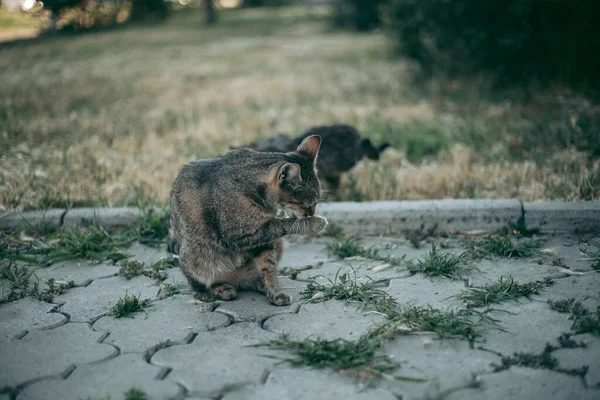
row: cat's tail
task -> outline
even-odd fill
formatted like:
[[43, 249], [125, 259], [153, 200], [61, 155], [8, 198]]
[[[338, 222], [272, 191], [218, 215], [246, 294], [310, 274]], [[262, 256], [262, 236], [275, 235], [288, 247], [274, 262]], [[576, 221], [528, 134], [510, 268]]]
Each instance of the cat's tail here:
[[175, 255], [179, 255], [180, 249], [180, 244], [177, 239], [174, 238], [170, 240], [167, 246], [167, 250], [171, 253]]

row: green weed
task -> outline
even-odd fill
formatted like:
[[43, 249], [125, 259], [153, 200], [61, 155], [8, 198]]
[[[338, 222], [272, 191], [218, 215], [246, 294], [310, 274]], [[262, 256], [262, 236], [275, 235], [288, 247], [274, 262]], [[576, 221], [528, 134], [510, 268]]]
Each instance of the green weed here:
[[[34, 274], [34, 269], [18, 265], [10, 259], [7, 264], [0, 266], [0, 286], [2, 289], [2, 297], [7, 301], [14, 301], [22, 298], [28, 295], [30, 291], [31, 279]], [[5, 289], [9, 292], [4, 296]]]
[[515, 300], [521, 297], [529, 298], [532, 294], [538, 294], [540, 290], [553, 283], [548, 280], [524, 283], [520, 283], [516, 281], [510, 276], [506, 277], [500, 277], [498, 281], [488, 284], [481, 288], [474, 287], [460, 293], [456, 297], [465, 302], [467, 308], [486, 306], [492, 304], [498, 304], [505, 301], [511, 300]]
[[148, 396], [147, 395], [143, 390], [136, 387], [133, 387], [129, 389], [124, 393], [124, 400], [148, 400]]
[[340, 237], [335, 240], [327, 243], [327, 250], [329, 255], [334, 255], [342, 259], [354, 257], [361, 257], [384, 262], [394, 266], [400, 266], [404, 261], [404, 257], [382, 256], [375, 248], [366, 248], [358, 239], [351, 237], [345, 239]]
[[597, 306], [595, 311], [590, 310], [581, 303], [573, 298], [569, 299], [556, 301], [548, 300], [551, 309], [563, 313], [569, 313], [570, 317], [573, 321], [571, 328], [574, 331], [578, 334], [589, 333], [596, 336], [600, 336], [600, 306]]
[[58, 282], [57, 283], [54, 279], [50, 279], [46, 282], [47, 288], [40, 290], [37, 282], [34, 283], [32, 290], [30, 294], [39, 300], [51, 303], [55, 296], [65, 293], [69, 289], [75, 287], [75, 281], [70, 281], [66, 283]]
[[469, 262], [467, 253], [451, 254], [453, 253], [441, 253], [437, 250], [437, 246], [433, 245], [431, 250], [426, 254], [424, 260], [410, 261], [405, 264], [408, 270], [414, 273], [422, 273], [428, 276], [442, 276], [453, 279], [457, 278], [464, 272], [472, 269]]
[[384, 301], [390, 301], [389, 293], [377, 288], [378, 282], [369, 279], [368, 281], [361, 283], [357, 283], [356, 276], [352, 277], [347, 273], [339, 274], [339, 270], [333, 281], [329, 280], [329, 284], [326, 285], [320, 284], [313, 280], [300, 292], [301, 299], [316, 302], [325, 301], [331, 299], [360, 302], [366, 307], [371, 306], [375, 306]]
[[130, 279], [135, 276], [144, 275], [153, 279], [164, 280], [167, 278], [166, 269], [176, 267], [176, 258], [171, 257], [160, 260], [148, 266], [144, 263], [136, 260], [126, 260], [122, 261], [119, 273], [126, 278]]
[[463, 242], [466, 247], [466, 252], [471, 258], [475, 259], [490, 258], [496, 256], [506, 258], [525, 258], [539, 255], [539, 250], [543, 242], [542, 239], [527, 238], [515, 239], [507, 235], [468, 239]]
[[181, 292], [184, 287], [185, 289], [185, 284], [169, 283], [165, 283], [167, 284], [162, 285], [159, 290], [157, 294], [158, 299], [163, 299], [174, 296], [176, 294], [182, 293]]
[[112, 308], [112, 314], [117, 318], [126, 317], [135, 312], [143, 311], [144, 309], [149, 303], [149, 299], [141, 299], [137, 296], [126, 293], [124, 297], [118, 299], [114, 306]]
[[169, 221], [169, 214], [165, 206], [161, 211], [152, 206], [146, 206], [140, 210], [142, 210], [142, 215], [136, 224], [126, 230], [128, 233], [142, 244], [152, 246], [157, 246], [163, 244], [166, 240], [169, 233], [170, 222]]
[[314, 267], [311, 265], [306, 265], [306, 266], [298, 268], [285, 267], [280, 269], [279, 271], [279, 275], [284, 276], [288, 276], [292, 279], [296, 279], [299, 273], [305, 271], [310, 270]]
[[591, 263], [591, 268], [596, 271], [600, 272], [600, 246], [598, 246], [595, 252], [588, 250], [582, 250], [582, 252]]

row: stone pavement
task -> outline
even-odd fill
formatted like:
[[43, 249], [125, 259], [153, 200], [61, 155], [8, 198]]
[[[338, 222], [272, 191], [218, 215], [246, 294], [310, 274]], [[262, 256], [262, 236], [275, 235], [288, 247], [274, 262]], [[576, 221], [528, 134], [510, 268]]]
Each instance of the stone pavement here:
[[[386, 343], [385, 352], [402, 365], [395, 373], [404, 377], [427, 378], [425, 382], [383, 380], [369, 386], [333, 371], [291, 367], [265, 355], [285, 357], [287, 353], [249, 346], [285, 334], [294, 339], [317, 338], [354, 340], [375, 324], [385, 320], [381, 315], [363, 312], [356, 304], [333, 300], [317, 303], [301, 302], [299, 294], [311, 276], [334, 278], [339, 269], [351, 264], [360, 281], [367, 276], [383, 280], [385, 290], [400, 303], [445, 309], [462, 306], [453, 296], [465, 289], [466, 281], [412, 274], [393, 268], [375, 268], [383, 263], [366, 259], [340, 260], [328, 257], [325, 238], [287, 242], [281, 267], [297, 268], [312, 264], [313, 268], [299, 273], [295, 279], [281, 276], [281, 285], [295, 299], [289, 307], [274, 307], [259, 293], [243, 292], [232, 302], [200, 303], [185, 285], [184, 292], [165, 299], [156, 298], [161, 283], [142, 275], [128, 280], [118, 274], [119, 267], [106, 263], [93, 265], [86, 261], [70, 261], [35, 271], [41, 283], [52, 277], [58, 281], [74, 281], [76, 286], [57, 296], [51, 304], [28, 298], [0, 305], [0, 400], [65, 399], [122, 399], [129, 388], [140, 388], [152, 399], [421, 399], [600, 399], [600, 337], [585, 334], [571, 337], [587, 344], [587, 348], [562, 348], [551, 353], [564, 369], [590, 366], [584, 379], [554, 370], [513, 367], [496, 373], [491, 365], [500, 363], [502, 355], [512, 355], [515, 351], [539, 354], [547, 343], [556, 343], [560, 334], [570, 332], [572, 322], [566, 315], [551, 310], [547, 301], [574, 297], [595, 310], [600, 292], [600, 274], [592, 270], [590, 261], [583, 259], [580, 249], [589, 248], [589, 242], [578, 237], [549, 236], [544, 246], [561, 258], [563, 267], [526, 260], [500, 259], [479, 261], [478, 268], [464, 275], [475, 286], [509, 275], [524, 283], [552, 277], [555, 283], [531, 298], [497, 304], [493, 308], [506, 311], [494, 314], [505, 331], [488, 330], [482, 343], [471, 344], [465, 340], [437, 340], [428, 334], [401, 336]], [[380, 237], [364, 239], [383, 253], [418, 260], [432, 247], [428, 243], [417, 249], [404, 239]], [[145, 311], [118, 319], [109, 314], [112, 305], [127, 293], [153, 299]], [[166, 250], [136, 245], [130, 249], [136, 259], [152, 263], [167, 255]], [[186, 283], [179, 269], [173, 268], [164, 283]], [[443, 251], [456, 252], [459, 246]]]

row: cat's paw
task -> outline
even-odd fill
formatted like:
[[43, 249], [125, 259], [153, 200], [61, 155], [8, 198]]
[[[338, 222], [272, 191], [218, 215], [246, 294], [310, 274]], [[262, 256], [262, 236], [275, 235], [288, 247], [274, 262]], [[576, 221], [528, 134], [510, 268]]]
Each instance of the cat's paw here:
[[194, 293], [194, 298], [203, 302], [213, 302], [216, 300], [216, 296], [214, 294], [207, 292], [201, 291], [199, 291]]
[[327, 219], [323, 217], [318, 215], [314, 215], [314, 216], [307, 218], [309, 229], [309, 234], [316, 234], [322, 231], [327, 227], [328, 223]]
[[285, 293], [281, 292], [267, 292], [267, 296], [269, 300], [273, 305], [280, 306], [285, 306], [291, 304], [291, 297]]
[[211, 286], [211, 293], [217, 297], [218, 299], [227, 301], [235, 299], [237, 297], [237, 293], [236, 289], [232, 286], [227, 284], [221, 283], [216, 283]]

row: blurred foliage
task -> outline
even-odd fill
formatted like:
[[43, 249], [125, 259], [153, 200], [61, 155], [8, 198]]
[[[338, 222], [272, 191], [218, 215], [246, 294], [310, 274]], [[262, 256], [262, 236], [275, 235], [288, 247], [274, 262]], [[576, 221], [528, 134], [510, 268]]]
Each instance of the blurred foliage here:
[[389, 2], [388, 0], [333, 0], [332, 23], [334, 27], [359, 31], [369, 31], [380, 27], [382, 22], [381, 17], [380, 6]]
[[167, 18], [171, 13], [169, 3], [163, 0], [132, 0], [131, 5], [132, 5], [130, 19], [132, 21], [138, 21], [150, 19], [155, 20], [161, 20]]
[[244, 0], [243, 2], [243, 6], [246, 7], [258, 7], [265, 6], [269, 7], [278, 6], [284, 6], [291, 5], [297, 2], [296, 0]]
[[382, 10], [382, 18], [389, 33], [396, 42], [401, 53], [418, 62], [427, 73], [442, 71], [457, 74], [485, 71], [493, 71], [503, 84], [535, 79], [543, 83], [557, 80], [569, 83], [598, 85], [600, 75], [600, 58], [592, 56], [600, 51], [600, 26], [597, 22], [600, 16], [600, 2], [595, 0], [437, 0], [388, 0]]

